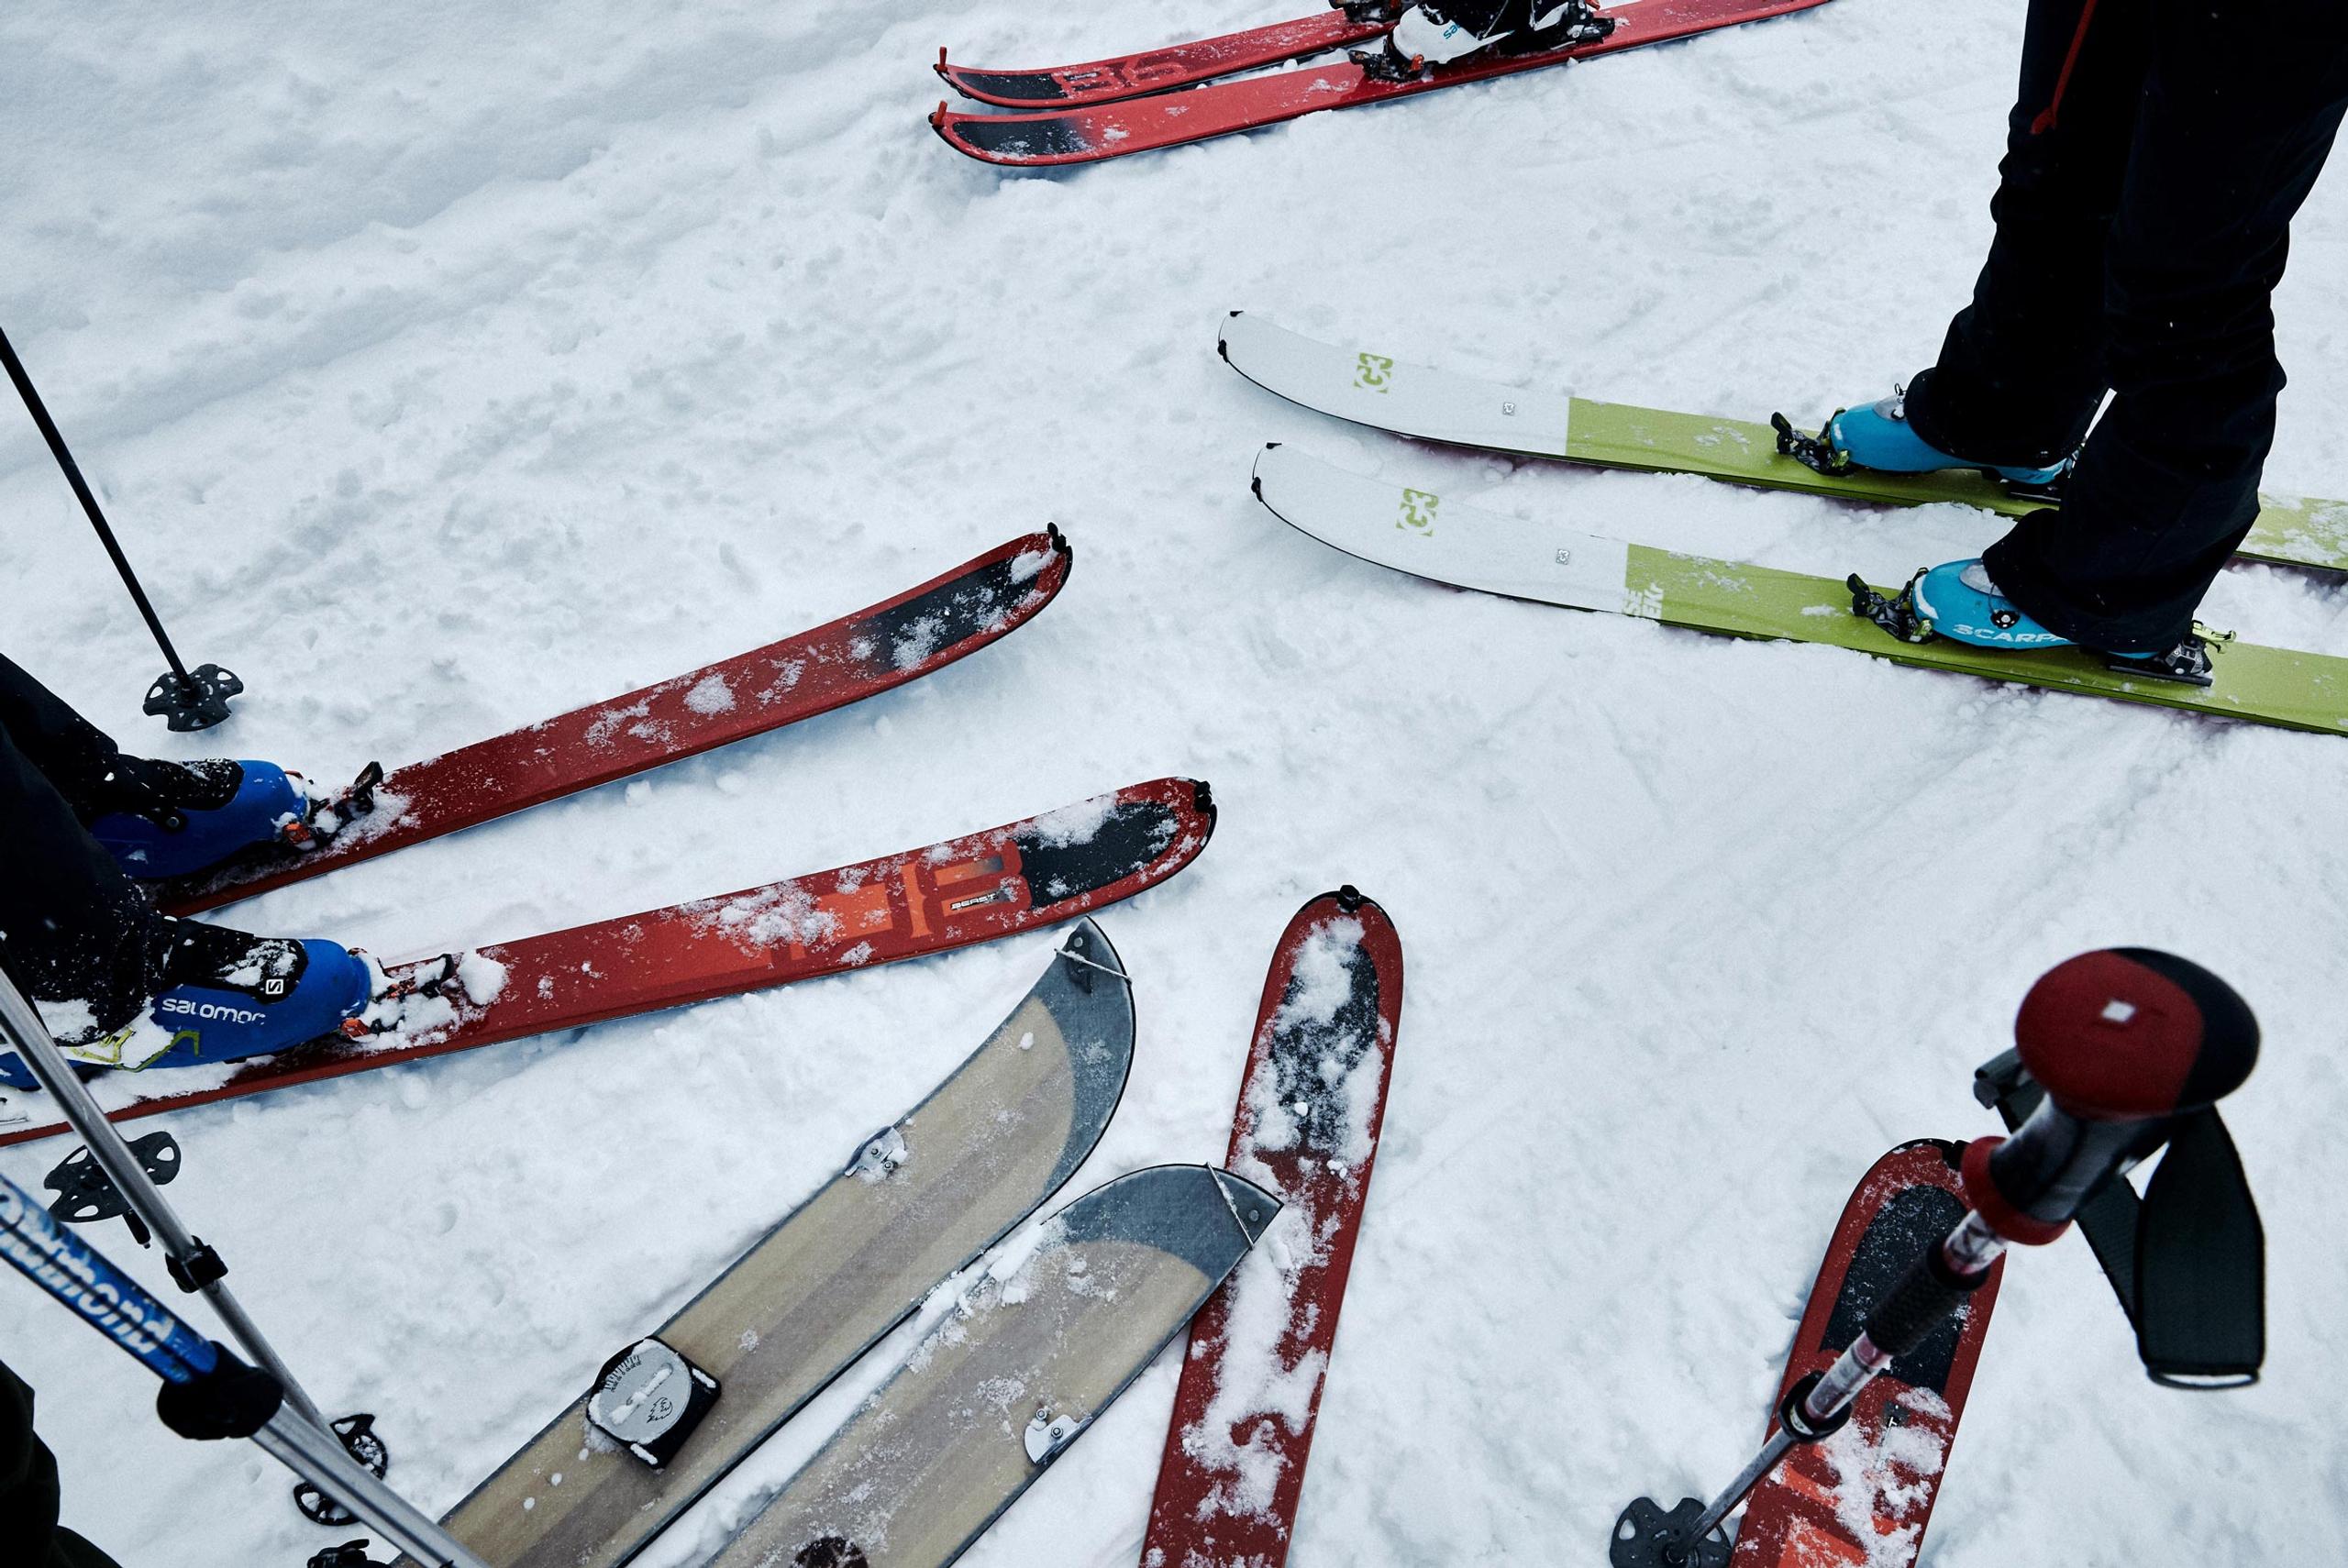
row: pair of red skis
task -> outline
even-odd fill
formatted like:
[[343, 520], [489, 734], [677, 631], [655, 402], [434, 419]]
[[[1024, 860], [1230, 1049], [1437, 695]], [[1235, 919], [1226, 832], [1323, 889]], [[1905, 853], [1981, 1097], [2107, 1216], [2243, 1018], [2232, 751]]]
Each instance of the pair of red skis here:
[[949, 146], [975, 159], [1010, 166], [1052, 166], [1096, 161], [1266, 127], [1320, 111], [1373, 104], [1647, 45], [1806, 9], [1824, 0], [1615, 0], [1599, 12], [1613, 27], [1601, 38], [1544, 51], [1484, 55], [1395, 80], [1351, 58], [1265, 72], [1264, 68], [1348, 48], [1380, 49], [1401, 6], [1384, 0], [1350, 0], [1315, 16], [1213, 39], [1070, 66], [1004, 71], [952, 64], [942, 49], [936, 70], [956, 92], [1013, 113], [959, 113], [941, 103], [930, 123]]
[[[1078, 916], [1136, 893], [1183, 868], [1206, 845], [1215, 816], [1206, 784], [1165, 778], [983, 833], [755, 889], [386, 968], [397, 1016], [386, 1032], [351, 1040], [338, 1035], [248, 1062], [102, 1074], [90, 1089], [116, 1121], [988, 941]], [[324, 843], [262, 846], [219, 868], [157, 889], [165, 911], [184, 916], [799, 722], [931, 673], [1025, 624], [1059, 591], [1073, 552], [1056, 530], [1015, 538], [946, 574], [850, 616], [661, 683], [383, 774], [371, 765], [362, 788], [316, 820]], [[38, 1092], [0, 1100], [0, 1144], [32, 1141], [67, 1131]]]

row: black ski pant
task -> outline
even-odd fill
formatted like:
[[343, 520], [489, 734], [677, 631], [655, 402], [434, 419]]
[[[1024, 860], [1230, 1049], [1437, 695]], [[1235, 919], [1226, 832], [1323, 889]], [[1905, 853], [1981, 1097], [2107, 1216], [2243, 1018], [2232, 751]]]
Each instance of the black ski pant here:
[[35, 1001], [87, 1000], [96, 1025], [110, 1032], [133, 1021], [153, 993], [166, 944], [160, 913], [83, 826], [98, 814], [93, 794], [118, 756], [115, 744], [11, 661], [0, 657], [0, 963]]
[[[2285, 378], [2274, 352], [2271, 293], [2284, 273], [2290, 223], [2323, 166], [2348, 104], [2348, 0], [2032, 0], [2000, 186], [1992, 204], [1997, 234], [1970, 304], [1952, 321], [1938, 362], [1911, 385], [1906, 411], [1918, 434], [1935, 447], [1987, 465], [2052, 466], [2086, 439], [2061, 508], [2027, 516], [1985, 555], [1998, 586], [2050, 631], [2121, 653], [2166, 650], [2189, 632], [2194, 610], [2257, 515], [2257, 489]], [[2107, 389], [2114, 395], [2103, 417], [2088, 429]]]
[[0, 1364], [0, 1542], [6, 1563], [30, 1568], [116, 1568], [112, 1560], [80, 1535], [58, 1526], [60, 1486], [54, 1458], [36, 1434], [33, 1426], [34, 1392], [4, 1365]]

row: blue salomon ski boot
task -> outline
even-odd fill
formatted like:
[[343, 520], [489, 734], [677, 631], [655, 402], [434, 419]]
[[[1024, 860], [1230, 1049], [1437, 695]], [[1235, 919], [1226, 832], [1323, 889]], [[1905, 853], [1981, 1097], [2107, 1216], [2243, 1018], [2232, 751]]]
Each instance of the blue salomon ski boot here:
[[90, 831], [130, 877], [150, 881], [202, 871], [257, 844], [280, 843], [306, 846], [313, 804], [298, 777], [267, 762], [216, 759], [185, 764], [125, 756], [118, 759], [104, 790], [108, 804], [118, 807], [91, 823]]
[[1778, 433], [1778, 451], [1825, 475], [1840, 475], [1856, 467], [1881, 472], [1915, 473], [1969, 469], [1989, 474], [2022, 490], [2044, 490], [2067, 475], [2072, 459], [2044, 468], [1983, 464], [1946, 453], [1922, 440], [1907, 420], [1902, 392], [1865, 407], [1838, 410], [1820, 435], [1811, 437], [1796, 431], [1782, 414], [1771, 419]]
[[[58, 1042], [68, 1059], [94, 1066], [132, 1070], [218, 1064], [271, 1053], [344, 1032], [345, 1022], [359, 1019], [372, 1002], [378, 973], [367, 959], [332, 942], [255, 936], [223, 927], [176, 920], [167, 922], [168, 950], [161, 990], [141, 1018], [110, 1033], [94, 1028]], [[0, 1052], [0, 1083], [25, 1090], [38, 1086], [19, 1056]]]

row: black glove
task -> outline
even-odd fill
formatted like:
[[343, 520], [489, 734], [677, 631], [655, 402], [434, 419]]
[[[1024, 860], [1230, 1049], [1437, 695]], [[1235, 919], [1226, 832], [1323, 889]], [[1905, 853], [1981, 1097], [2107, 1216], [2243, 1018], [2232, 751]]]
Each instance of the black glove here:
[[283, 1389], [272, 1374], [245, 1364], [225, 1346], [213, 1342], [217, 1359], [212, 1370], [184, 1384], [166, 1382], [158, 1394], [157, 1411], [163, 1423], [178, 1435], [194, 1440], [247, 1439], [263, 1428], [283, 1402]]

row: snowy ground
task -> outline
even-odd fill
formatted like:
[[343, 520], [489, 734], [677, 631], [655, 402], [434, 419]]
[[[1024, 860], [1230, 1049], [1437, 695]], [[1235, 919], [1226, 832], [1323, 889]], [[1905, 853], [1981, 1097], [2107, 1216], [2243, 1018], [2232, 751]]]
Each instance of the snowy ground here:
[[[1941, 1568], [2304, 1561], [2308, 1524], [2348, 1514], [2336, 1170], [2348, 763], [2343, 745], [1438, 591], [1341, 558], [1273, 523], [1245, 488], [1265, 438], [1587, 529], [1819, 571], [1894, 577], [1984, 539], [1984, 521], [1467, 458], [1367, 437], [1277, 403], [1216, 362], [1216, 318], [1237, 305], [1425, 361], [1690, 410], [1823, 414], [1923, 363], [1979, 254], [2022, 6], [1855, 0], [1742, 31], [1060, 177], [1008, 177], [950, 155], [924, 127], [936, 44], [984, 65], [1079, 59], [1270, 18], [1263, 0], [1116, 8], [953, 4], [74, 5], [40, 0], [0, 18], [0, 308], [190, 657], [230, 663], [252, 688], [219, 744], [333, 775], [420, 756], [698, 664], [868, 602], [1051, 518], [1077, 541], [1071, 586], [1009, 643], [862, 708], [236, 909], [235, 922], [404, 954], [531, 933], [908, 846], [1169, 771], [1212, 778], [1224, 822], [1198, 866], [1103, 922], [1136, 977], [1143, 1034], [1124, 1108], [1071, 1194], [1141, 1164], [1219, 1156], [1271, 944], [1305, 896], [1350, 879], [1395, 915], [1411, 976], [1385, 1144], [1304, 1503], [1297, 1563], [1594, 1562], [1625, 1498], [1711, 1489], [1751, 1444], [1824, 1234], [1853, 1179], [1892, 1140], [1990, 1131], [1966, 1089], [2032, 977], [2070, 953], [2116, 942], [2171, 946], [2233, 978], [2268, 1026], [2270, 1059], [2231, 1110], [2271, 1237], [2269, 1379], [2254, 1392], [2197, 1398], [2151, 1387], [2088, 1250], [2074, 1241], [2013, 1267], [1928, 1547]], [[437, 1512], [980, 1039], [1044, 962], [1037, 938], [180, 1116], [189, 1169], [172, 1192], [327, 1406], [378, 1412], [406, 1492]], [[28, 1288], [0, 1282], [0, 1348], [39, 1393], [72, 1524], [142, 1565], [294, 1563], [334, 1539], [294, 1516], [282, 1473], [251, 1450], [182, 1443], [151, 1419], [152, 1380]], [[135, 709], [158, 661], [27, 422], [0, 417], [4, 646], [135, 746], [197, 756]], [[1175, 1377], [1164, 1362], [969, 1557], [974, 1568], [1134, 1562]], [[2348, 175], [2335, 170], [2303, 215], [2279, 313], [2290, 387], [2268, 487], [2348, 496]], [[2348, 598], [2337, 585], [2266, 569], [2231, 572], [2207, 614], [2261, 640], [2348, 653]], [[847, 1408], [838, 1388], [646, 1562], [693, 1562]], [[29, 1186], [63, 1148], [0, 1154]]]

